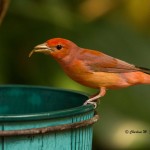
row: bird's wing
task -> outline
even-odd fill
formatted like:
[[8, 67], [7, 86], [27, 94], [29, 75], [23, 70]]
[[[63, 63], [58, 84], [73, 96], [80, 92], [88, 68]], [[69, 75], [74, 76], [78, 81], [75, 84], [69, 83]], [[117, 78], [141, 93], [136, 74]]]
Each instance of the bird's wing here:
[[139, 68], [134, 65], [128, 63], [124, 61], [117, 59], [105, 54], [98, 51], [89, 50], [87, 49], [83, 49], [78, 56], [78, 60], [79, 59], [83, 61], [85, 66], [88, 67], [89, 70], [93, 72], [105, 72], [116, 73], [120, 73], [131, 72], [138, 71], [141, 69]]

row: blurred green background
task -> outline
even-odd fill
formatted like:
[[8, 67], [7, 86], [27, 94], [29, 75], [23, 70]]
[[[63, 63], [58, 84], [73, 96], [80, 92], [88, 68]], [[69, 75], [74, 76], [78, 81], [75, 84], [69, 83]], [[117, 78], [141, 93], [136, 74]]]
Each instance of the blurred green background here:
[[[29, 60], [28, 55], [35, 45], [42, 43], [51, 38], [58, 37], [62, 37], [73, 41], [81, 47], [100, 50], [110, 55], [140, 66], [150, 68], [150, 0], [66, 0], [12, 0], [9, 5], [7, 13], [0, 27], [0, 84], [20, 84], [39, 85], [70, 89], [86, 92], [90, 95], [98, 91], [83, 86], [76, 83], [67, 77], [55, 61], [48, 56], [40, 54], [35, 54]], [[140, 85], [125, 89], [115, 90], [108, 90], [106, 96], [101, 99], [101, 102], [97, 110], [100, 115], [100, 121], [94, 125], [94, 129], [93, 150], [110, 149], [145, 149], [150, 148], [150, 86], [146, 85]], [[134, 131], [141, 131], [142, 133], [131, 133]]]

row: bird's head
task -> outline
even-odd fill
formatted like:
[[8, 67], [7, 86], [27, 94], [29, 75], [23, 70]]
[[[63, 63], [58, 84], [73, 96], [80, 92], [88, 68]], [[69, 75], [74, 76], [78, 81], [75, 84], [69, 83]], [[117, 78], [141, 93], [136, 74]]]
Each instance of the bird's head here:
[[29, 57], [35, 52], [38, 52], [50, 55], [54, 57], [55, 59], [59, 59], [58, 60], [63, 58], [71, 54], [71, 52], [72, 54], [75, 49], [76, 51], [77, 45], [70, 41], [62, 38], [54, 38], [52, 39], [51, 39], [42, 44], [35, 46], [33, 50], [30, 52]]

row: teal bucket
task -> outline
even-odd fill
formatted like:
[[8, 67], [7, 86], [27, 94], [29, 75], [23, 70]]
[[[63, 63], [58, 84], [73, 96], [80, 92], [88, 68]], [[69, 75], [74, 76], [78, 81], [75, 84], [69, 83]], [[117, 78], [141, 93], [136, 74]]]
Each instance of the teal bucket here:
[[0, 86], [0, 149], [5, 150], [68, 150], [92, 150], [92, 139], [93, 129], [92, 125], [98, 120], [98, 115], [94, 114], [94, 109], [93, 105], [89, 105], [83, 106], [83, 104], [88, 97], [83, 94], [71, 91], [66, 90], [56, 89], [45, 87], [22, 86], [20, 85], [8, 85], [4, 86]]

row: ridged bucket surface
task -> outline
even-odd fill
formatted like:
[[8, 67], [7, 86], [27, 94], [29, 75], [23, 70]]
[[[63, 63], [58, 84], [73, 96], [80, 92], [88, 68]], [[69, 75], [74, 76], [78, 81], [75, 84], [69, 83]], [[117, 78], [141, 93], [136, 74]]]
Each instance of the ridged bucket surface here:
[[[69, 124], [76, 123], [92, 118], [94, 114], [94, 109], [92, 105], [83, 106], [83, 104], [88, 97], [83, 94], [71, 91], [44, 87], [25, 86], [19, 85], [9, 85], [5, 86], [0, 86], [0, 131], [11, 131], [42, 128]], [[50, 132], [45, 134], [31, 135], [25, 135], [3, 136], [0, 137], [0, 150], [62, 150], [91, 150], [92, 146], [92, 136], [93, 130], [91, 125], [80, 128], [61, 131]]]

